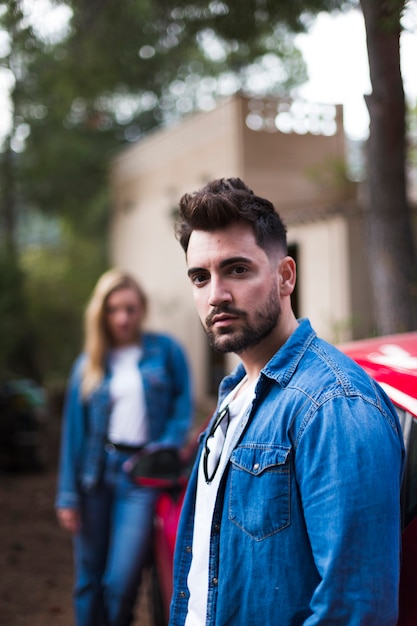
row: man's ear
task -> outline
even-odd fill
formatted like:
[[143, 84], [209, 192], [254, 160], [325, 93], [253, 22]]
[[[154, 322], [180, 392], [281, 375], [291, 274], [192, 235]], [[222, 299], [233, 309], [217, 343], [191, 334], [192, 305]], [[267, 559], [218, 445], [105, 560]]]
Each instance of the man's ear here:
[[280, 292], [281, 296], [290, 296], [295, 288], [296, 280], [296, 264], [293, 258], [288, 255], [281, 260], [279, 265], [280, 283]]

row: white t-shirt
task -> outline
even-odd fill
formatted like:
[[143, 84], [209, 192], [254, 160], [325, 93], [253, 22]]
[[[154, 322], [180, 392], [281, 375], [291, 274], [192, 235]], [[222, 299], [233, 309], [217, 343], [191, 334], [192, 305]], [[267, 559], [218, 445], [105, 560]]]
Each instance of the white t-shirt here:
[[245, 382], [244, 378], [223, 401], [220, 410], [229, 405], [229, 426], [225, 419], [217, 429], [213, 437], [209, 442], [210, 453], [208, 458], [211, 463], [215, 462], [216, 456], [220, 455], [220, 463], [212, 481], [207, 485], [203, 469], [203, 463], [204, 451], [201, 456], [198, 473], [192, 552], [192, 561], [188, 576], [187, 582], [190, 594], [185, 626], [203, 626], [206, 622], [210, 536], [211, 527], [218, 487], [225, 468], [228, 447], [235, 431], [253, 399], [256, 382], [250, 386], [236, 398], [234, 397], [240, 387]]
[[112, 350], [109, 357], [109, 365], [111, 373], [110, 386], [110, 394], [112, 406], [108, 430], [108, 438], [111, 442], [134, 446], [145, 444], [148, 440], [148, 432], [145, 399], [142, 378], [138, 366], [139, 361], [142, 351], [139, 346], [133, 345]]

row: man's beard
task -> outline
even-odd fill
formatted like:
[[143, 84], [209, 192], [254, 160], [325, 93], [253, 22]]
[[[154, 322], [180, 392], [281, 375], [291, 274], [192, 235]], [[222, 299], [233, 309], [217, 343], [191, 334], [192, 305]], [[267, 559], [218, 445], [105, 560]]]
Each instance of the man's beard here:
[[[252, 325], [248, 322], [248, 314], [244, 311], [227, 306], [219, 307], [212, 311], [206, 319], [206, 324], [205, 328], [209, 341], [211, 347], [219, 352], [225, 353], [230, 352], [239, 353], [257, 344], [270, 335], [277, 325], [281, 316], [281, 306], [275, 289], [273, 289], [270, 294], [269, 298], [264, 305], [253, 311], [251, 315], [254, 321]], [[227, 313], [238, 316], [240, 320], [240, 327], [236, 330], [232, 330], [227, 327], [218, 329], [217, 333], [210, 330], [212, 317], [222, 313]]]

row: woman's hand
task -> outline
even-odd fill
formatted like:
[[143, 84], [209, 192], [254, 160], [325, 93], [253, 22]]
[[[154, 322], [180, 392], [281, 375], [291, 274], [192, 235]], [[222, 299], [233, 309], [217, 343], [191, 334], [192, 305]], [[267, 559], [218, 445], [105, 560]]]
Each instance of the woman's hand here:
[[77, 533], [80, 529], [81, 524], [80, 521], [80, 515], [78, 509], [64, 508], [58, 508], [57, 511], [57, 517], [61, 527], [73, 534]]

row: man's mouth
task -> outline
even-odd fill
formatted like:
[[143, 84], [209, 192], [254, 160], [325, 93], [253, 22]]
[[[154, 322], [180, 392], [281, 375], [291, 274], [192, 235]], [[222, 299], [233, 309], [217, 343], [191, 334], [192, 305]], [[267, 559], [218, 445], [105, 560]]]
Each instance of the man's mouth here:
[[222, 310], [224, 311], [212, 311], [210, 315], [206, 319], [206, 328], [225, 328], [229, 326], [243, 315], [238, 311]]
[[234, 316], [226, 314], [223, 314], [219, 315], [215, 315], [212, 319], [210, 323], [211, 327], [225, 327], [229, 325], [234, 322], [237, 318], [237, 316]]

